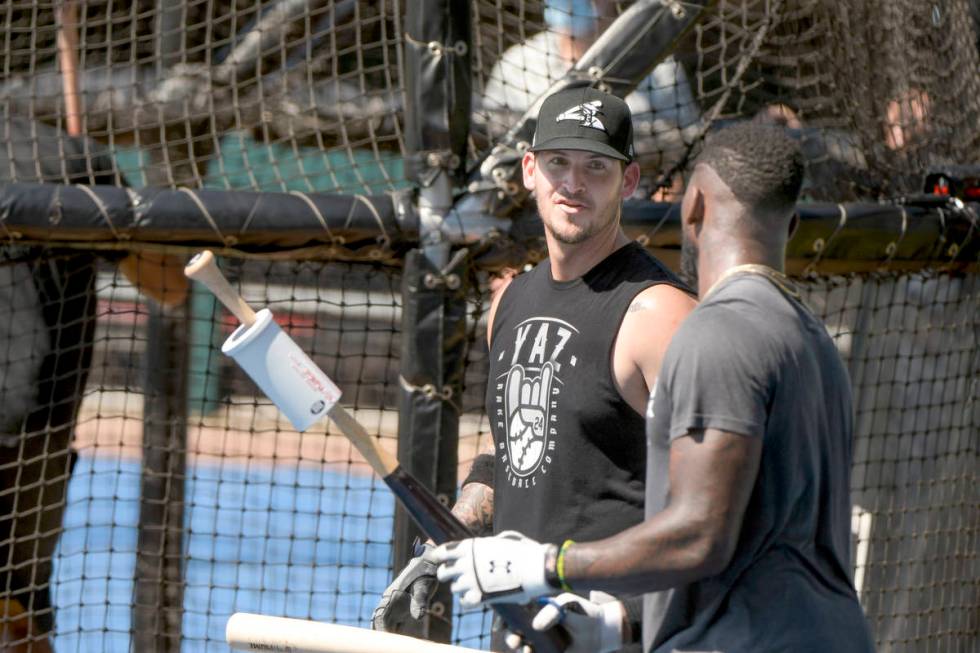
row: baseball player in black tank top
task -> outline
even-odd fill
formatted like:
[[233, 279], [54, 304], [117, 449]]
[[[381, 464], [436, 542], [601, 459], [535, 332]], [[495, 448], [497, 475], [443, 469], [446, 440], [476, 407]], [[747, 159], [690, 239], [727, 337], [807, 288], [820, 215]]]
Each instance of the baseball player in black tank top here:
[[[623, 100], [584, 86], [556, 93], [542, 104], [533, 145], [522, 161], [524, 184], [534, 195], [548, 245], [549, 258], [532, 271], [502, 284], [493, 297], [487, 323], [492, 364], [486, 403], [495, 441], [487, 441], [464, 484], [453, 512], [476, 533], [487, 534], [515, 528], [543, 539], [604, 537], [643, 520], [643, 487], [645, 468], [644, 409], [664, 353], [677, 326], [696, 305], [691, 293], [678, 279], [625, 235], [620, 224], [622, 200], [634, 194], [641, 174], [633, 156], [631, 115]], [[376, 629], [415, 634], [436, 581], [430, 546], [425, 548], [390, 585], [377, 609], [372, 623]], [[627, 615], [616, 603], [619, 622], [639, 621], [639, 603]]]
[[494, 313], [486, 403], [494, 444], [494, 533], [515, 530], [537, 540], [596, 539], [613, 534], [643, 521], [646, 448], [645, 439], [636, 437], [644, 428], [643, 416], [622, 395], [610, 358], [616, 358], [617, 329], [638, 294], [658, 284], [677, 285], [677, 279], [635, 242], [620, 247], [580, 277], [566, 281], [555, 281], [549, 260], [513, 280]]

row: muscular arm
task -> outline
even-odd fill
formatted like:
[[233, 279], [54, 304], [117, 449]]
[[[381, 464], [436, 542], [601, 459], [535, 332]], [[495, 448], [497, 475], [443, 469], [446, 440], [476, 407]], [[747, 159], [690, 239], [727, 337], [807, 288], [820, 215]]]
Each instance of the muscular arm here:
[[639, 413], [643, 415], [650, 390], [654, 386], [666, 350], [677, 328], [696, 306], [696, 300], [685, 292], [665, 284], [659, 284], [646, 289], [637, 295], [629, 306], [620, 327], [613, 353], [613, 374], [622, 397]]
[[757, 476], [762, 447], [761, 438], [744, 436], [714, 429], [708, 429], [677, 438], [671, 445], [669, 467], [671, 500], [664, 510], [641, 524], [607, 539], [590, 543], [576, 543], [567, 550], [564, 561], [565, 579], [575, 591], [600, 590], [616, 593], [634, 593], [654, 591], [718, 574], [728, 565], [734, 552], [746, 508]]

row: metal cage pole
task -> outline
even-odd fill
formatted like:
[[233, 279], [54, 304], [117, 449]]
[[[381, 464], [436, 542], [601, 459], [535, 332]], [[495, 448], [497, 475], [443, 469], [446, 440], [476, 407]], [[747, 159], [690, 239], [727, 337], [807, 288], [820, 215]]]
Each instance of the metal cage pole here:
[[132, 650], [167, 652], [180, 650], [182, 638], [183, 592], [183, 532], [187, 442], [187, 409], [185, 375], [187, 360], [187, 322], [185, 309], [170, 310], [152, 303], [147, 327], [147, 344], [144, 360], [144, 401], [143, 446], [133, 612]]
[[[420, 248], [407, 253], [402, 286], [401, 386], [399, 406], [398, 457], [403, 467], [448, 504], [455, 498], [459, 416], [465, 353], [468, 259], [463, 254], [450, 259], [451, 243], [442, 225], [452, 206], [453, 179], [462, 179], [469, 126], [471, 87], [470, 74], [471, 24], [468, 0], [424, 0], [408, 3], [404, 29], [406, 173], [417, 182]], [[441, 588], [432, 602], [424, 631], [429, 640], [448, 642], [452, 634], [452, 600], [447, 588]], [[413, 541], [422, 533], [402, 509], [396, 509], [393, 538], [395, 569], [401, 569], [413, 554]]]

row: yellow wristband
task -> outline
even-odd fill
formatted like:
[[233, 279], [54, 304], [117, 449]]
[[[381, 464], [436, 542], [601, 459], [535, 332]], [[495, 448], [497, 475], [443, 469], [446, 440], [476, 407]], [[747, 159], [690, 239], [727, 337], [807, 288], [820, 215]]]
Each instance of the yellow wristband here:
[[556, 570], [561, 589], [568, 592], [572, 591], [571, 586], [566, 582], [565, 578], [564, 561], [565, 555], [569, 547], [574, 544], [573, 540], [567, 539], [561, 546], [558, 553], [556, 563]]

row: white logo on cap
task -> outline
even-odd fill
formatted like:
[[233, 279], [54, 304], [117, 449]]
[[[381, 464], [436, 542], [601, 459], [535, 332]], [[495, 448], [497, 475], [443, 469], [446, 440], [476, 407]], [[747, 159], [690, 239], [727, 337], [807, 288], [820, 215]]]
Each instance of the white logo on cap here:
[[601, 100], [594, 100], [576, 106], [559, 114], [555, 121], [558, 122], [565, 120], [579, 120], [581, 126], [590, 127], [608, 133], [602, 122], [598, 119], [599, 109], [602, 105]]

